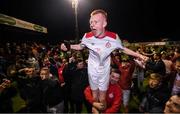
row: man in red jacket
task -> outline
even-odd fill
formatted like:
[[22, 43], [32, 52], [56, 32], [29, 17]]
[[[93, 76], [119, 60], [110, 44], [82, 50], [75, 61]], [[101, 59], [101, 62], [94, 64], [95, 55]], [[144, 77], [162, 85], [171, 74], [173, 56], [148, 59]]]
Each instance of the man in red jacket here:
[[118, 82], [123, 92], [123, 102], [124, 112], [127, 113], [129, 112], [129, 105], [128, 107], [129, 103], [131, 90], [132, 81], [132, 77], [135, 67], [135, 62], [130, 59], [130, 57], [127, 57], [125, 60], [125, 58], [120, 61], [122, 61], [119, 65], [119, 69], [121, 73], [121, 76], [119, 82]]
[[87, 87], [84, 92], [86, 99], [87, 100], [92, 104], [92, 112], [95, 113], [103, 112], [104, 113], [115, 113], [119, 112], [122, 101], [122, 91], [118, 83], [120, 76], [120, 71], [117, 69], [112, 69], [111, 72], [110, 77], [110, 81], [106, 96], [106, 98], [107, 106], [105, 110], [105, 105], [104, 107], [103, 103], [97, 102], [93, 100], [92, 92], [89, 85], [88, 87]]

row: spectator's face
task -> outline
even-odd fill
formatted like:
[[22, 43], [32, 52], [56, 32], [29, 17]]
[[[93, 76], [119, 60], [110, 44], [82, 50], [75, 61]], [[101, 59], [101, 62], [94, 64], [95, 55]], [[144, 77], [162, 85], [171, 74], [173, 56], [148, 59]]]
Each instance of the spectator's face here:
[[160, 57], [156, 54], [153, 55], [154, 60], [158, 60]]
[[105, 17], [100, 13], [96, 14], [92, 16], [91, 15], [90, 22], [90, 27], [93, 33], [96, 37], [100, 37], [104, 36], [105, 28], [107, 24]]
[[45, 70], [41, 70], [40, 72], [40, 76], [43, 81], [45, 79], [48, 78], [48, 74], [49, 75], [47, 71]]
[[175, 67], [177, 71], [179, 75], [180, 73], [180, 61], [176, 61], [175, 66]]
[[32, 77], [35, 69], [33, 68], [25, 68], [25, 73], [27, 76]]
[[180, 113], [180, 97], [179, 97], [176, 95], [173, 96], [167, 101], [165, 106], [164, 113]]
[[66, 64], [67, 62], [66, 58], [65, 60], [64, 58], [62, 61], [63, 64]]
[[84, 68], [84, 62], [81, 62], [77, 63], [77, 69], [81, 69]]
[[160, 81], [155, 79], [151, 79], [150, 77], [149, 82], [149, 86], [150, 88], [154, 88], [158, 87], [158, 86], [160, 83]]
[[166, 54], [162, 54], [161, 58], [164, 59], [166, 59]]
[[120, 62], [120, 57], [119, 56], [115, 56], [115, 60], [118, 62]]
[[118, 73], [112, 72], [111, 75], [110, 80], [111, 84], [114, 84], [118, 82], [120, 77], [120, 74]]
[[128, 61], [122, 60], [120, 61], [122, 61], [121, 64], [122, 68], [126, 69], [129, 68], [130, 64]]
[[57, 54], [53, 56], [54, 60], [58, 61], [58, 55]]
[[174, 56], [176, 57], [180, 56], [180, 53], [178, 53], [178, 49], [176, 48], [174, 52]]
[[51, 65], [50, 64], [49, 58], [47, 57], [48, 58], [44, 58], [43, 64], [47, 66]]

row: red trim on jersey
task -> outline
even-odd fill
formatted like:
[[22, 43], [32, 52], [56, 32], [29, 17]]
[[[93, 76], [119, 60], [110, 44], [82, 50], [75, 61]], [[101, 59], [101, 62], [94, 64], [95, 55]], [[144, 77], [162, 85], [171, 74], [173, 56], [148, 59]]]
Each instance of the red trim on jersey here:
[[111, 38], [116, 39], [116, 33], [112, 32], [106, 31], [106, 36], [107, 36]]
[[90, 37], [94, 36], [92, 32], [87, 32], [89, 33], [86, 33], [85, 37], [88, 38], [92, 38]]

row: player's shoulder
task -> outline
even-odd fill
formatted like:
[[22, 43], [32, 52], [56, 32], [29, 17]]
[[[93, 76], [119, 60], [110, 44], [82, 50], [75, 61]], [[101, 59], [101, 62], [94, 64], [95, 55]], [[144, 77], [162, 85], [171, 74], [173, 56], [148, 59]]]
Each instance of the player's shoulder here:
[[114, 32], [106, 31], [106, 36], [107, 36], [111, 38], [116, 39], [117, 38], [117, 34]]
[[94, 36], [92, 32], [89, 32], [85, 33], [85, 38], [92, 38]]

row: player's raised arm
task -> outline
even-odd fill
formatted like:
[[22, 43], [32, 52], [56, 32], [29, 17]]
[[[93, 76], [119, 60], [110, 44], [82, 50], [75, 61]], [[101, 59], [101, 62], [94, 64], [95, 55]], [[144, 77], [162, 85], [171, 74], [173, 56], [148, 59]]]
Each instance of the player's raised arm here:
[[70, 48], [76, 50], [82, 50], [84, 47], [81, 43], [79, 44], [70, 45]]
[[78, 50], [82, 50], [84, 47], [83, 48], [82, 44], [73, 44], [73, 45], [62, 43], [60, 47], [61, 47], [61, 50], [66, 51], [70, 50], [71, 49]]
[[125, 47], [124, 46], [123, 51], [124, 53], [141, 59], [144, 61], [147, 61], [149, 58], [141, 54], [135, 52]]

